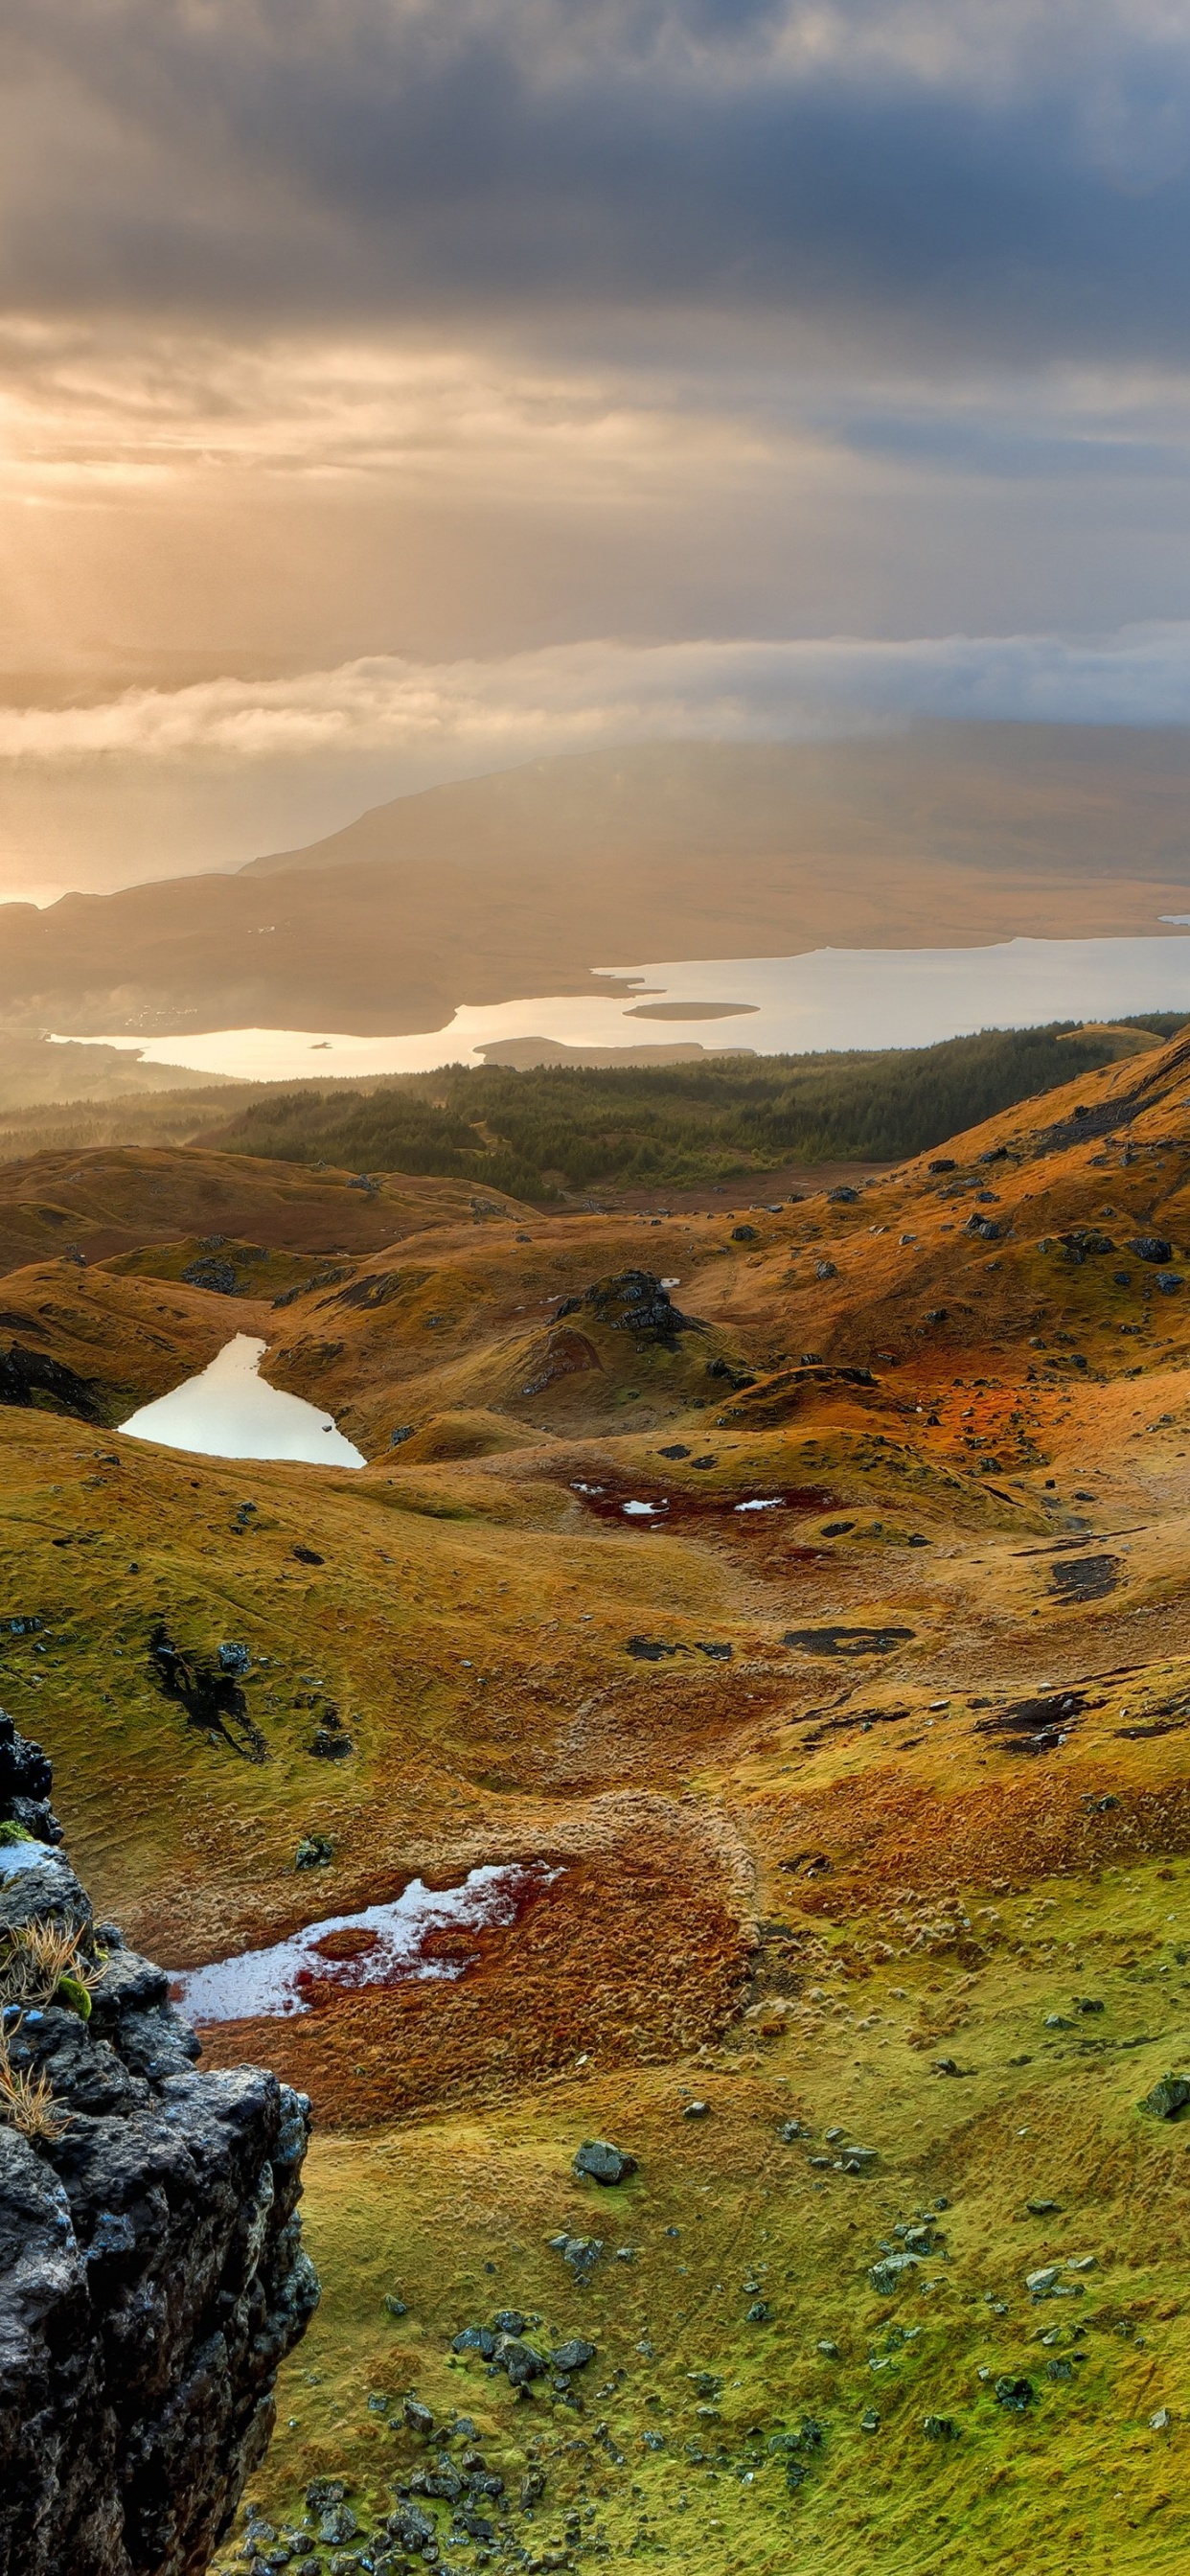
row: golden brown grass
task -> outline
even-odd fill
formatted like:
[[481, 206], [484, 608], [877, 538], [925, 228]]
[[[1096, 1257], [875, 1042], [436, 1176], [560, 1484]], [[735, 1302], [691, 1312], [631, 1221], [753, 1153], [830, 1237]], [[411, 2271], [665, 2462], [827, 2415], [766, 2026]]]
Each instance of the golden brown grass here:
[[44, 1920], [7, 1930], [0, 1939], [0, 2000], [7, 2004], [45, 2005], [57, 1999], [68, 2002], [84, 2019], [89, 2018], [91, 1991], [103, 1973], [102, 1966], [84, 1956], [78, 1928]]
[[42, 2074], [28, 2074], [14, 2067], [11, 2061], [10, 2042], [22, 2026], [19, 2021], [11, 2033], [0, 2030], [0, 2117], [31, 2142], [54, 2143], [69, 2124], [70, 2114], [56, 2101], [48, 2078]]

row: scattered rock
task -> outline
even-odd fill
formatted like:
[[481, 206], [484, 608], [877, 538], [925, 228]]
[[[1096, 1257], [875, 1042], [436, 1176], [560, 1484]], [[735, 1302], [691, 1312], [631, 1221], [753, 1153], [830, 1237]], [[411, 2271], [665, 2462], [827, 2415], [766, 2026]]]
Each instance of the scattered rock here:
[[354, 1742], [341, 1727], [333, 1729], [328, 1726], [317, 1727], [310, 1740], [308, 1750], [315, 1758], [336, 1761], [346, 1758], [354, 1752]]
[[604, 2140], [588, 2140], [581, 2145], [573, 2161], [572, 2170], [577, 2176], [589, 2178], [605, 2186], [617, 2185], [637, 2171], [637, 2158]]
[[1141, 1235], [1129, 1240], [1126, 1248], [1137, 1258], [1151, 1264], [1162, 1265], [1169, 1261], [1172, 1255], [1172, 1244], [1168, 1240], [1155, 1235]]
[[233, 1296], [238, 1292], [235, 1268], [229, 1263], [205, 1257], [191, 1264], [180, 1273], [183, 1282], [211, 1293]]
[[520, 2337], [502, 2333], [497, 2340], [493, 2358], [497, 2366], [505, 2371], [510, 2383], [514, 2388], [523, 2386], [544, 2374], [547, 2368], [545, 2357]]
[[357, 2535], [359, 2528], [356, 2518], [350, 2507], [342, 2502], [331, 2507], [321, 2515], [318, 2526], [318, 2537], [321, 2545], [338, 2547], [347, 2544]]
[[956, 2438], [958, 2429], [952, 2418], [928, 2413], [923, 2420], [923, 2431], [928, 2438], [941, 2441], [949, 2441]]
[[409, 2430], [428, 2440], [434, 2429], [434, 2419], [432, 2411], [411, 2395], [404, 2398], [402, 2410], [404, 2421]]
[[900, 1645], [911, 1641], [915, 1632], [903, 1627], [869, 1628], [830, 1627], [785, 1632], [781, 1643], [811, 1654], [832, 1657], [848, 1657], [891, 1653]]
[[150, 1641], [150, 1668], [166, 1696], [182, 1705], [190, 1722], [214, 1740], [221, 1739], [244, 1758], [261, 1763], [267, 1756], [267, 1740], [250, 1715], [237, 1675], [223, 1669], [217, 1659], [198, 1652], [186, 1652], [175, 1645], [162, 1624], [157, 1624]]
[[556, 1322], [587, 1307], [597, 1323], [609, 1329], [632, 1332], [638, 1340], [671, 1341], [680, 1333], [707, 1329], [700, 1321], [684, 1315], [673, 1305], [668, 1291], [657, 1276], [642, 1270], [632, 1269], [591, 1284], [583, 1293], [563, 1300], [557, 1309]]
[[52, 1847], [62, 1843], [62, 1829], [51, 1807], [52, 1767], [40, 1744], [21, 1735], [8, 1713], [0, 1709], [0, 1821]]
[[682, 2116], [687, 2119], [695, 2120], [704, 2118], [710, 2115], [711, 2109], [710, 2102], [703, 2100], [692, 2100], [683, 2106]]
[[463, 2329], [453, 2338], [451, 2348], [454, 2353], [477, 2352], [484, 2360], [491, 2360], [495, 2353], [496, 2335], [492, 2330], [483, 2326], [470, 2326]]
[[1087, 1693], [1076, 1692], [1034, 1695], [1011, 1703], [991, 1716], [977, 1720], [972, 1733], [1004, 1738], [1006, 1751], [1031, 1755], [1053, 1752], [1073, 1730], [1088, 1704]]
[[1119, 1560], [1109, 1554], [1059, 1559], [1051, 1568], [1051, 1591], [1061, 1599], [1076, 1602], [1096, 1600], [1106, 1597], [1117, 1587]]
[[734, 1650], [731, 1644], [712, 1641], [672, 1642], [635, 1635], [625, 1642], [625, 1652], [634, 1659], [657, 1663], [667, 1658], [700, 1653], [710, 1660], [724, 1661], [733, 1660]]
[[737, 1242], [748, 1242], [756, 1240], [756, 1230], [749, 1225], [743, 1224], [732, 1228], [730, 1240]]
[[403, 2502], [389, 2518], [386, 2527], [389, 2538], [400, 2548], [411, 2551], [424, 2551], [427, 2545], [436, 2540], [436, 2527], [432, 2519], [422, 2508], [411, 2502]]
[[334, 1847], [329, 1837], [319, 1832], [302, 1836], [297, 1846], [294, 1864], [295, 1870], [302, 1870], [329, 1865], [333, 1857]]
[[871, 2287], [881, 2296], [893, 2295], [904, 2286], [907, 2278], [919, 2268], [919, 2257], [909, 2252], [897, 2252], [886, 2256], [869, 2267], [868, 2277]]
[[1026, 2377], [1003, 2376], [996, 2380], [994, 2390], [995, 2403], [1009, 2411], [1026, 2412], [1033, 2403], [1035, 2394], [1031, 2381]]
[[322, 1566], [325, 1562], [324, 1557], [303, 1543], [297, 1543], [291, 1550], [292, 1557], [301, 1563], [313, 1566]]
[[[548, 2240], [551, 2248], [560, 2252], [563, 2260], [577, 2280], [585, 2280], [594, 2269], [604, 2250], [604, 2239], [562, 2233]], [[618, 2259], [631, 2259], [625, 2253]]]
[[1157, 2082], [1138, 2107], [1150, 2116], [1164, 2120], [1174, 2120], [1190, 2103], [1190, 2078], [1168, 2073]]
[[1150, 2429], [1160, 2432], [1169, 2430], [1172, 2423], [1172, 2416], [1169, 2409], [1162, 2407], [1153, 2413], [1148, 2420]]
[[555, 2369], [569, 2373], [586, 2367], [596, 2357], [597, 2347], [581, 2338], [571, 2338], [555, 2349], [550, 2356], [552, 2365]]

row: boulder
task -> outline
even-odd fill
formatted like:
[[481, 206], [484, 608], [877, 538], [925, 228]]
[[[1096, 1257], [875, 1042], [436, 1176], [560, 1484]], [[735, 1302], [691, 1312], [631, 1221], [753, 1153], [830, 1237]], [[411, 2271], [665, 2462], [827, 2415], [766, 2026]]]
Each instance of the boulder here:
[[613, 2186], [625, 2180], [637, 2170], [637, 2158], [605, 2140], [588, 2140], [581, 2145], [574, 2159], [572, 2169], [577, 2176], [589, 2178], [602, 2185]]
[[706, 1326], [678, 1311], [659, 1277], [642, 1270], [631, 1269], [592, 1283], [582, 1294], [563, 1300], [556, 1311], [555, 1324], [586, 1308], [595, 1323], [611, 1330], [631, 1332], [638, 1341], [670, 1342], [682, 1332], [704, 1330]]
[[493, 2358], [497, 2366], [503, 2369], [513, 2387], [520, 2387], [545, 2374], [547, 2364], [544, 2356], [520, 2337], [505, 2334], [498, 2337]]
[[416, 2504], [403, 2501], [389, 2518], [386, 2527], [389, 2538], [401, 2549], [420, 2552], [436, 2539], [436, 2527], [431, 2517]]
[[919, 2258], [911, 2253], [897, 2252], [884, 2257], [869, 2268], [868, 2277], [872, 2289], [882, 2296], [892, 2295], [905, 2285], [906, 2280], [918, 2267]]
[[1167, 2074], [1157, 2082], [1139, 2106], [1142, 2111], [1153, 2117], [1165, 2120], [1175, 2119], [1190, 2103], [1190, 2079], [1181, 2075]]

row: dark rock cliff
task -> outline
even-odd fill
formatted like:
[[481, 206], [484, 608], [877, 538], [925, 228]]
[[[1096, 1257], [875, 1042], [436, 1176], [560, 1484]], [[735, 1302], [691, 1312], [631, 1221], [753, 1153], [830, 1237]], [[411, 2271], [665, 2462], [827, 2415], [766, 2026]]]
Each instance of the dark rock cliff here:
[[169, 2003], [166, 1973], [127, 1950], [112, 1925], [95, 1926], [88, 1898], [53, 1838], [49, 1764], [0, 1714], [0, 2566], [0, 2576], [201, 2576], [271, 2435], [276, 2368], [304, 2330], [319, 2295], [295, 2215], [308, 2136], [308, 2102], [259, 2068], [200, 2074], [196, 2038]]

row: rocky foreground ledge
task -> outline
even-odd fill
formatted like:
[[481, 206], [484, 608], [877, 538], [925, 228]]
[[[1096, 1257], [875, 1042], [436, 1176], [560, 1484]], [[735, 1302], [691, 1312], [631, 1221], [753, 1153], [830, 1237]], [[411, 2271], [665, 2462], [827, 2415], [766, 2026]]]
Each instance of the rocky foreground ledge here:
[[303, 2332], [320, 2294], [296, 2212], [309, 2127], [307, 2100], [258, 2067], [199, 2074], [195, 2036], [169, 2002], [166, 1973], [128, 1950], [114, 1926], [95, 1923], [86, 1893], [59, 1848], [48, 1760], [0, 1718], [0, 2576], [201, 2576], [272, 2433], [277, 2366]]

